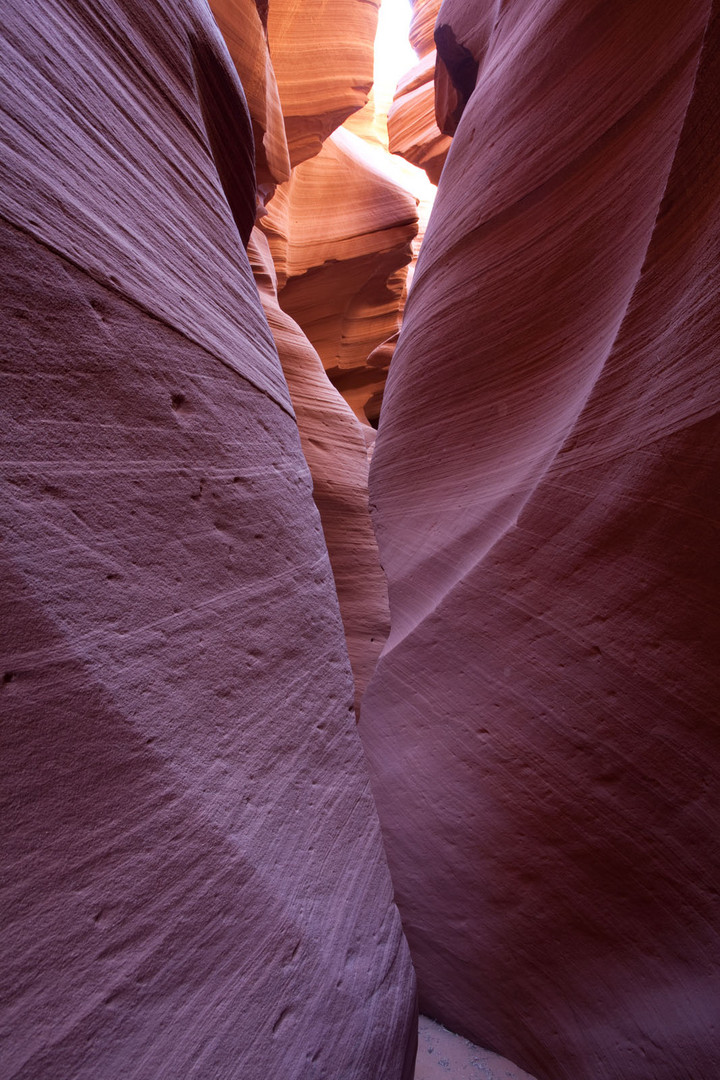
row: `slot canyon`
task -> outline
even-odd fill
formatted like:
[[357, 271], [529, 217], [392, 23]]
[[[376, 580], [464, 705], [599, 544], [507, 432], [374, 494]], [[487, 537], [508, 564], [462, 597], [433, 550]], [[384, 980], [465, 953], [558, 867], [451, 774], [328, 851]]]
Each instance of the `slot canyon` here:
[[3, 4], [0, 38], [2, 300], [0, 402], [2, 410], [0, 1080], [718, 1080], [720, 1076], [720, 418], [720, 20], [718, 0], [412, 0], [407, 68], [386, 88], [373, 61], [380, 0], [19, 0]]

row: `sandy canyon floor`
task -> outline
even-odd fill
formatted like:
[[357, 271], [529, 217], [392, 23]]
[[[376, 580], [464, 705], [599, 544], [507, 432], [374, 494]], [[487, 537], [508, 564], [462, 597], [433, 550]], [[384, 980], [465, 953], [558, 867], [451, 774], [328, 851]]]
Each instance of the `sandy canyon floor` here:
[[450, 1032], [437, 1023], [421, 1015], [419, 1025], [419, 1040], [415, 1080], [502, 1080], [534, 1080], [529, 1074], [499, 1055], [476, 1046], [460, 1036]]

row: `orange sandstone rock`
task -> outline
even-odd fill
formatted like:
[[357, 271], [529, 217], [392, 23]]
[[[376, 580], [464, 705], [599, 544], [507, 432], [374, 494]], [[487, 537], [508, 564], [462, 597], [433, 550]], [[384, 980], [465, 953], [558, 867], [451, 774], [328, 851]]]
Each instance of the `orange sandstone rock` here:
[[441, 0], [412, 0], [412, 7], [413, 11], [409, 34], [410, 43], [419, 57], [423, 58], [435, 50], [434, 33], [435, 24], [440, 7]]
[[400, 80], [388, 118], [389, 143], [391, 152], [401, 155], [413, 164], [424, 169], [432, 183], [437, 184], [450, 144], [450, 137], [439, 130], [435, 114], [435, 89], [434, 80], [436, 57], [434, 38], [434, 27], [441, 0], [415, 0], [409, 35], [410, 42], [420, 58], [419, 63]]
[[318, 153], [323, 142], [349, 116], [365, 104], [373, 82], [373, 51], [379, 0], [316, 0], [299, 4], [294, 0], [273, 0], [269, 7], [268, 32], [271, 57], [279, 88], [286, 128], [291, 161], [294, 166]]
[[431, 182], [437, 185], [452, 139], [439, 130], [435, 115], [435, 91], [434, 80], [436, 55], [434, 51], [422, 58], [418, 64], [400, 81], [388, 117], [389, 148], [391, 152], [400, 155], [413, 164], [425, 170]]
[[278, 277], [279, 299], [283, 309], [299, 323], [317, 351], [332, 381], [343, 393], [360, 419], [365, 420], [364, 406], [384, 384], [385, 370], [367, 364], [368, 354], [397, 330], [404, 295], [406, 268], [412, 257], [411, 244], [417, 230], [416, 199], [371, 165], [362, 140], [348, 132], [338, 130], [324, 145], [319, 155], [295, 168], [290, 181], [279, 189], [260, 224], [268, 237]]

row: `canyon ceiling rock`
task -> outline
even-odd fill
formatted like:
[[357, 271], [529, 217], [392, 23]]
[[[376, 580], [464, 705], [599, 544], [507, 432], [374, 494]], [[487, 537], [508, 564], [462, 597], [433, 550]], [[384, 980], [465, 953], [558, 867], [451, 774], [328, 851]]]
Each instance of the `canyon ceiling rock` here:
[[211, 0], [211, 8], [241, 81], [251, 119], [254, 140], [256, 177], [258, 186], [265, 197], [271, 195], [275, 185], [289, 179], [291, 169], [284, 122], [275, 73], [270, 59], [265, 29], [254, 0]]

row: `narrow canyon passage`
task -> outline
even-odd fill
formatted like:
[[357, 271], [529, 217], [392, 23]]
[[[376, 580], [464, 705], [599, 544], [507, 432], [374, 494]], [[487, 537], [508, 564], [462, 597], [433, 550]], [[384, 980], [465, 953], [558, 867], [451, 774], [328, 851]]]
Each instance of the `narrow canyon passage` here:
[[0, 1080], [716, 1080], [720, 1073], [718, 722], [718, 448], [720, 25], [715, 0], [441, 0], [314, 0], [44, 0], [6, 7], [0, 17], [2, 320], [1, 673]]

